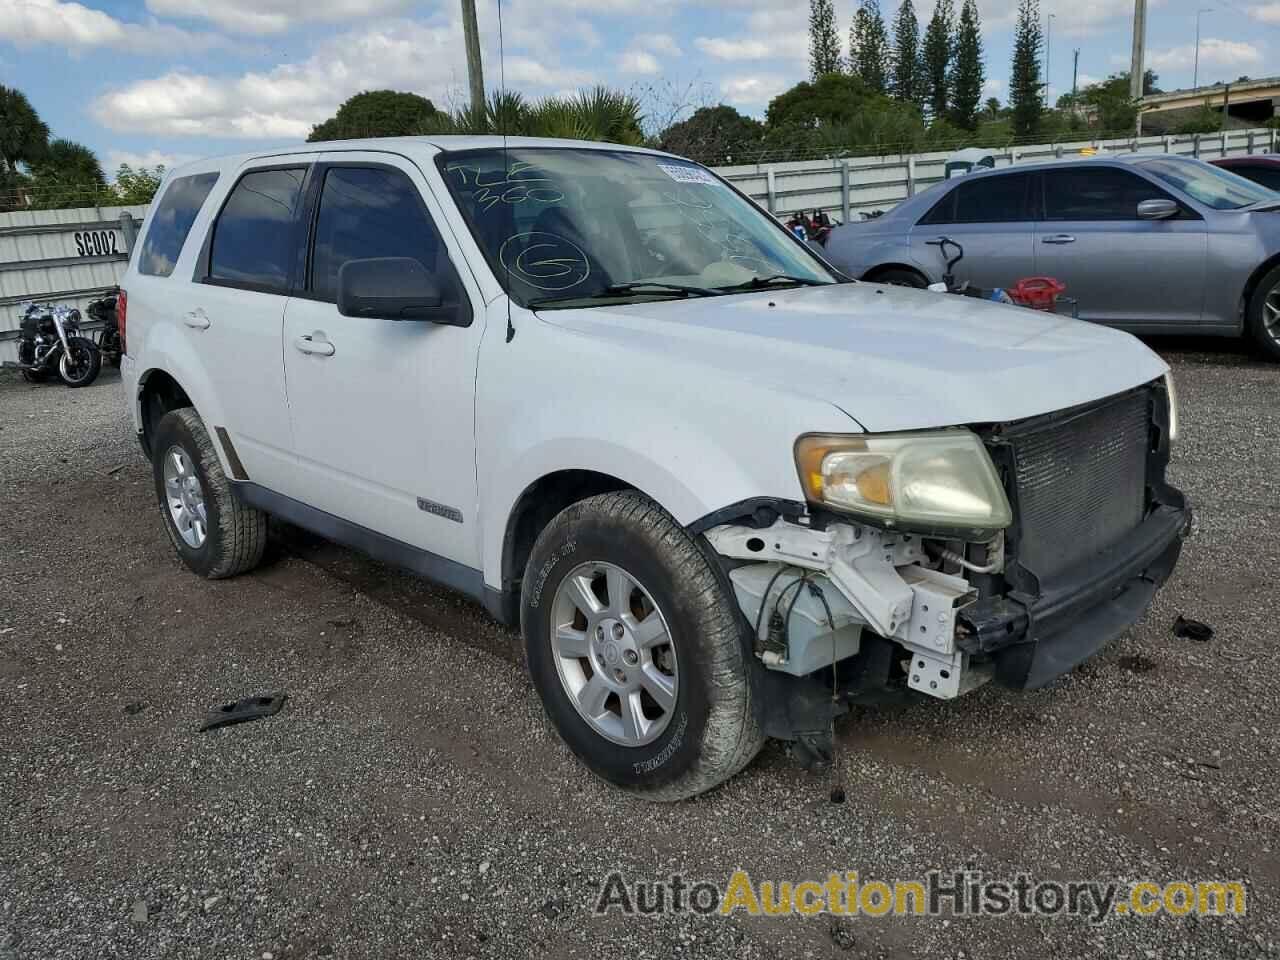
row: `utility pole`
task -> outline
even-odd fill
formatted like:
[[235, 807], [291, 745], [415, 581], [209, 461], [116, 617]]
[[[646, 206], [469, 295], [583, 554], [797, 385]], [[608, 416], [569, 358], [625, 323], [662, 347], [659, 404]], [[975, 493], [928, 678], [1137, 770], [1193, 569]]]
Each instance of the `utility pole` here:
[[[1130, 99], [1137, 102], [1142, 98], [1144, 90], [1144, 61], [1146, 10], [1146, 0], [1135, 0], [1130, 78]], [[1136, 119], [1136, 134], [1141, 136], [1142, 118], [1140, 107]]]
[[1197, 11], [1196, 18], [1195, 45], [1193, 80], [1193, 89], [1198, 89], [1198, 61], [1200, 45], [1200, 18], [1203, 13], [1208, 12], [1212, 12], [1213, 8], [1202, 8]]
[[1046, 108], [1051, 108], [1050, 96], [1050, 76], [1051, 56], [1052, 34], [1052, 21], [1056, 15], [1051, 13], [1047, 17], [1046, 46], [1045, 57], [1045, 104]]
[[462, 14], [470, 91], [470, 102], [473, 115], [477, 117], [481, 116], [485, 105], [484, 87], [481, 56], [477, 22], [475, 0], [461, 0]]
[[1072, 99], [1073, 111], [1075, 106], [1077, 97], [1078, 75], [1078, 63], [1080, 51], [1077, 47], [1073, 52], [1073, 70], [1072, 93]]

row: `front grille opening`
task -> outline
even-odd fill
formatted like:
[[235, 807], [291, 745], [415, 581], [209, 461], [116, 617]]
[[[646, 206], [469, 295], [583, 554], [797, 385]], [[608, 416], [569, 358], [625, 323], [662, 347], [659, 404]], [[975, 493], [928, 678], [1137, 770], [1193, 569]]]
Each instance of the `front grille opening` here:
[[1085, 409], [1035, 423], [1028, 430], [1013, 428], [1005, 435], [1013, 452], [1010, 496], [1016, 505], [1018, 532], [1017, 561], [1041, 579], [1054, 576], [1101, 553], [1125, 537], [1143, 521], [1146, 504], [1146, 473], [1151, 434], [1151, 393], [1146, 389], [1117, 396]]

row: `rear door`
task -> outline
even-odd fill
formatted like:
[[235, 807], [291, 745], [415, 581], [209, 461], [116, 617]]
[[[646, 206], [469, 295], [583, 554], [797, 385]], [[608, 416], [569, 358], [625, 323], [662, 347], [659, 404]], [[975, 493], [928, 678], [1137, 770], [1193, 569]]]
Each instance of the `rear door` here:
[[1029, 205], [1033, 176], [1029, 173], [1000, 173], [989, 175], [970, 175], [965, 177], [918, 222], [911, 234], [912, 257], [918, 264], [929, 265], [931, 276], [941, 276], [944, 266], [938, 248], [927, 242], [945, 235], [963, 245], [964, 256], [954, 269], [957, 280], [969, 282], [984, 289], [1011, 286], [1017, 279], [1034, 273], [1034, 217]]
[[244, 472], [241, 477], [290, 496], [298, 493], [292, 434], [285, 391], [281, 340], [286, 302], [299, 260], [300, 209], [304, 186], [314, 155], [245, 165], [237, 174], [206, 235], [187, 302], [182, 303], [181, 330], [201, 356], [225, 422], [209, 424], [211, 431], [225, 430]]
[[1137, 205], [1145, 199], [1177, 199], [1131, 170], [1082, 162], [1076, 165], [1047, 169], [1042, 172], [1044, 218], [1037, 229], [1036, 273], [1057, 278], [1066, 284], [1066, 296], [1076, 299], [1081, 319], [1135, 328], [1190, 326], [1200, 321], [1203, 309], [1207, 243], [1204, 218], [1183, 203], [1176, 218], [1148, 221], [1137, 218]]
[[299, 289], [286, 310], [284, 350], [288, 395], [305, 501], [329, 513], [412, 546], [478, 569], [474, 404], [477, 353], [483, 322], [464, 327], [440, 325], [425, 321], [360, 318], [339, 315], [336, 305], [339, 268], [350, 259], [410, 256], [463, 292], [478, 316], [482, 300], [465, 265], [451, 256], [444, 220], [422, 172], [409, 160], [394, 154], [353, 152], [323, 155], [314, 180], [308, 263]]

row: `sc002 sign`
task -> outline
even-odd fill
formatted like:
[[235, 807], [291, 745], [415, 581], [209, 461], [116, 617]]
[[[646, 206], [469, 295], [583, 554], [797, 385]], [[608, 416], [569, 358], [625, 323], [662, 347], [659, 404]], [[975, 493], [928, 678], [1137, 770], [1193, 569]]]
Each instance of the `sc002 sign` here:
[[109, 230], [97, 230], [93, 231], [75, 232], [74, 239], [78, 255], [83, 257], [111, 255], [124, 253], [119, 246], [119, 236], [117, 232]]

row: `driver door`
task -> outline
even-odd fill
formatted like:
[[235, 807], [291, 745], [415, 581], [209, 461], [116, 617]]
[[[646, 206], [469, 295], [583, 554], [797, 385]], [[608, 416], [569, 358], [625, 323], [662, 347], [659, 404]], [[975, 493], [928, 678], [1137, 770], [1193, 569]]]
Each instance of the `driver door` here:
[[350, 259], [411, 256], [434, 274], [451, 273], [474, 305], [481, 303], [468, 272], [455, 270], [438, 210], [421, 171], [404, 157], [372, 153], [323, 154], [314, 178], [305, 282], [286, 307], [284, 343], [286, 386], [305, 501], [333, 515], [390, 538], [473, 567], [478, 567], [473, 403], [478, 342], [484, 323], [473, 321], [469, 327], [445, 326], [423, 321], [342, 317], [336, 307], [339, 268]]

